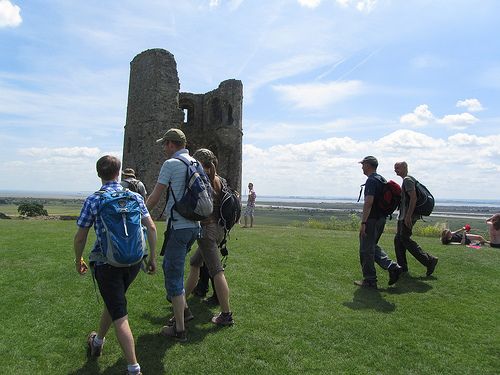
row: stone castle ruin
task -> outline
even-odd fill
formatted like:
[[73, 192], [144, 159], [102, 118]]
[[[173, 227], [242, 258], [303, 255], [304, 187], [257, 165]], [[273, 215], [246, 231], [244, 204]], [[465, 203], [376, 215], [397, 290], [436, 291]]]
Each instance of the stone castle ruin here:
[[[208, 148], [216, 154], [219, 161], [218, 174], [226, 178], [230, 186], [241, 193], [242, 157], [242, 112], [243, 90], [241, 81], [232, 79], [223, 81], [217, 89], [204, 94], [182, 93], [180, 87], [176, 62], [173, 55], [164, 49], [151, 49], [138, 54], [131, 62], [127, 115], [124, 136], [123, 159], [123, 168], [134, 168], [136, 175], [146, 186], [148, 193], [151, 193], [156, 183], [160, 169], [166, 157], [161, 145], [155, 143], [169, 128], [180, 128], [187, 136], [187, 147], [192, 155], [198, 148]], [[159, 203], [152, 216], [157, 217], [163, 207]]]

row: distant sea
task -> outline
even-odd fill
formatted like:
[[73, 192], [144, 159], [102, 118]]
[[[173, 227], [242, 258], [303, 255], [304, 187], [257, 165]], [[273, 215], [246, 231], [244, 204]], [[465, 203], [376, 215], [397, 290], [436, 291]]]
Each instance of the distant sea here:
[[[308, 196], [273, 196], [257, 195], [257, 203], [265, 204], [270, 202], [277, 203], [320, 203], [329, 204], [342, 203], [346, 204], [357, 203], [357, 197], [338, 197], [322, 196], [318, 197]], [[49, 191], [34, 191], [4, 190], [0, 189], [0, 197], [33, 198], [71, 199], [83, 199], [92, 193], [91, 191], [73, 192]], [[500, 200], [480, 199], [442, 199], [436, 198], [436, 205], [441, 206], [460, 207], [460, 206], [483, 207], [500, 207]], [[247, 202], [247, 195], [242, 195], [242, 202]]]

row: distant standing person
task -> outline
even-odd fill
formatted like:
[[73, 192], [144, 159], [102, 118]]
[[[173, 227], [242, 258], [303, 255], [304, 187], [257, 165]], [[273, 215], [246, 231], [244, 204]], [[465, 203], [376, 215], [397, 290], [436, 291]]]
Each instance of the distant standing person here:
[[438, 258], [428, 253], [423, 251], [421, 247], [415, 241], [411, 239], [413, 226], [420, 217], [419, 215], [414, 215], [414, 210], [417, 202], [416, 183], [416, 179], [408, 174], [408, 164], [403, 160], [402, 162], [397, 162], [394, 166], [395, 173], [403, 179], [402, 188], [401, 200], [398, 218], [397, 228], [397, 232], [394, 238], [395, 251], [398, 264], [402, 267], [402, 272], [408, 272], [408, 265], [406, 257], [406, 249], [423, 265], [427, 268], [426, 275], [429, 276], [433, 273], [438, 262]]
[[[165, 238], [163, 246], [164, 250], [163, 269], [165, 281], [166, 296], [167, 300], [172, 302], [175, 324], [163, 326], [160, 333], [181, 342], [187, 341], [185, 321], [193, 318], [186, 314], [184, 308], [186, 304], [184, 284], [184, 274], [185, 258], [191, 247], [198, 237], [200, 232], [199, 222], [185, 218], [173, 209], [174, 199], [180, 199], [184, 194], [187, 168], [183, 161], [176, 158], [180, 158], [189, 163], [197, 163], [195, 159], [190, 156], [186, 148], [186, 135], [179, 129], [171, 128], [156, 142], [162, 144], [167, 159], [163, 164], [160, 170], [158, 179], [153, 191], [147, 201], [147, 206], [151, 211], [159, 202], [165, 192], [167, 196], [167, 205], [165, 209], [167, 224]], [[200, 170], [204, 173], [200, 165]]]
[[487, 219], [486, 223], [487, 223], [489, 229], [490, 239], [490, 246], [496, 248], [500, 248], [500, 213], [498, 213]]
[[248, 228], [248, 217], [250, 217], [250, 227], [253, 227], [254, 218], [254, 214], [256, 198], [256, 194], [253, 188], [253, 183], [249, 183], [248, 186], [249, 191], [248, 194], [247, 205], [244, 212], [244, 228]]
[[[134, 339], [129, 325], [127, 308], [126, 291], [137, 275], [141, 267], [141, 263], [129, 266], [116, 267], [109, 264], [101, 249], [100, 241], [96, 241], [89, 258], [104, 304], [104, 308], [101, 317], [98, 331], [89, 333], [87, 342], [91, 358], [101, 356], [106, 334], [112, 324], [114, 326], [117, 339], [124, 353], [127, 363], [127, 374], [141, 374], [139, 365], [136, 358]], [[100, 191], [91, 195], [86, 199], [77, 222], [78, 229], [74, 239], [75, 264], [77, 273], [84, 274], [88, 270], [82, 256], [90, 229], [93, 225], [97, 236], [105, 230], [100, 214], [101, 200], [100, 192], [112, 192], [124, 190], [118, 181], [120, 170], [120, 162], [116, 157], [107, 155], [99, 159], [96, 164], [98, 176], [101, 178], [102, 184]], [[147, 238], [150, 252], [147, 264], [149, 273], [155, 273], [156, 229], [155, 224], [151, 218], [142, 198], [139, 194], [134, 194], [141, 211], [141, 222], [147, 229]]]
[[401, 267], [395, 262], [390, 259], [384, 251], [378, 244], [380, 238], [385, 228], [386, 218], [377, 205], [378, 200], [382, 194], [383, 181], [386, 181], [381, 175], [377, 174], [378, 162], [376, 158], [372, 156], [366, 156], [363, 160], [359, 162], [362, 166], [363, 173], [368, 177], [365, 184], [364, 193], [364, 200], [362, 218], [359, 233], [360, 248], [359, 249], [363, 280], [358, 281], [354, 281], [354, 284], [361, 287], [373, 288], [377, 289], [377, 279], [375, 263], [389, 272], [389, 285], [396, 283], [402, 271]]
[[121, 185], [125, 188], [138, 193], [146, 200], [147, 198], [147, 193], [146, 189], [144, 185], [141, 181], [136, 178], [135, 171], [131, 168], [127, 168], [123, 170], [122, 175]]

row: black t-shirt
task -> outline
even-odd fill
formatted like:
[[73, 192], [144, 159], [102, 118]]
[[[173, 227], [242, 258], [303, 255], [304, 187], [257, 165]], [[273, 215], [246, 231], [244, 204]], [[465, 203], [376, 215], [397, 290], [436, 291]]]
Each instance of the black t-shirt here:
[[379, 179], [385, 182], [385, 178], [375, 172], [368, 177], [368, 178], [365, 184], [364, 193], [365, 198], [368, 195], [374, 196], [373, 204], [368, 218], [373, 218], [377, 219], [384, 216], [380, 211], [378, 207], [378, 197], [380, 197], [382, 193], [383, 183]]

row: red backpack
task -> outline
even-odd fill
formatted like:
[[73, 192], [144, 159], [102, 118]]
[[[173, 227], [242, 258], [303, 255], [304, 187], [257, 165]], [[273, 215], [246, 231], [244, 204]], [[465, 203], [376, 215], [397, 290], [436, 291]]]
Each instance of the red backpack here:
[[[377, 210], [384, 216], [391, 216], [394, 211], [399, 207], [401, 200], [402, 189], [398, 183], [392, 180], [386, 181], [381, 175], [377, 175], [373, 177], [382, 184], [382, 188], [381, 193], [374, 197]], [[359, 202], [364, 184], [361, 187], [360, 194], [358, 198], [358, 202]]]

